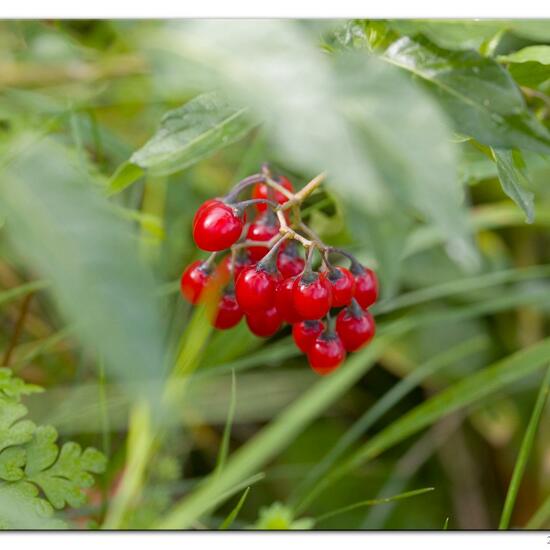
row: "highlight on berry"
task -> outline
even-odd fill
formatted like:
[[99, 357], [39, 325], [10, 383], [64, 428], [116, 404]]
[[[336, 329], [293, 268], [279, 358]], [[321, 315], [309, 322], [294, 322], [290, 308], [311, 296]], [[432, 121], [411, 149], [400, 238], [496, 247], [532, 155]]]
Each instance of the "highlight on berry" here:
[[193, 237], [197, 248], [212, 253], [203, 260], [195, 261], [185, 268], [181, 278], [181, 294], [190, 304], [197, 305], [212, 295], [218, 304], [210, 322], [216, 329], [223, 330], [236, 326], [244, 317], [249, 330], [258, 337], [270, 338], [286, 325], [291, 325], [292, 338], [299, 350], [306, 354], [311, 368], [320, 375], [327, 375], [343, 364], [347, 353], [356, 351], [370, 343], [375, 334], [375, 321], [369, 309], [378, 299], [378, 282], [375, 272], [362, 264], [349, 252], [325, 244], [303, 220], [301, 208], [305, 199], [324, 182], [324, 173], [318, 176], [298, 190], [289, 179], [281, 175], [273, 175], [266, 164], [261, 171], [240, 181], [224, 196], [208, 200], [198, 208], [193, 221]]

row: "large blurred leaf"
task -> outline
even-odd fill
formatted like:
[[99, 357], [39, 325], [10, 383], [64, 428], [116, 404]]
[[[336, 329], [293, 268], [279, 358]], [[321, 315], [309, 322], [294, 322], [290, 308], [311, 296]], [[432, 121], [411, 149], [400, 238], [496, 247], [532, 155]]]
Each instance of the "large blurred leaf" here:
[[146, 379], [150, 382], [139, 391], [146, 392], [159, 390], [152, 381], [156, 379], [160, 383], [163, 377], [163, 324], [154, 298], [155, 286], [152, 276], [138, 259], [136, 242], [128, 224], [119, 219], [82, 173], [73, 165], [71, 156], [60, 146], [49, 140], [38, 140], [23, 150], [14, 144], [19, 152], [4, 171], [0, 186], [0, 208], [7, 220], [7, 229], [15, 247], [31, 266], [51, 281], [54, 295], [63, 313], [76, 324], [79, 336], [91, 352], [100, 352], [122, 381]]
[[[435, 103], [405, 77], [372, 56], [347, 52], [330, 58], [320, 52], [313, 43], [312, 38], [299, 24], [287, 22], [264, 21], [260, 22], [235, 22], [230, 25], [220, 22], [181, 23], [155, 43], [168, 52], [176, 52], [184, 67], [203, 67], [201, 86], [222, 87], [237, 104], [247, 105], [265, 125], [265, 131], [276, 155], [292, 169], [310, 174], [328, 170], [328, 181], [344, 198], [360, 207], [370, 232], [384, 234], [376, 228], [382, 221], [394, 220], [405, 235], [409, 224], [399, 223], [405, 219], [414, 219], [419, 212], [443, 231], [451, 242], [464, 244], [467, 239], [467, 228], [455, 178], [455, 156], [446, 122]], [[182, 88], [189, 83], [182, 78]]]
[[424, 82], [428, 88], [434, 93], [461, 133], [472, 136], [482, 143], [499, 148], [521, 148], [543, 153], [550, 153], [550, 134], [527, 109], [519, 89], [507, 71], [492, 59], [483, 57], [474, 51], [451, 51], [440, 48], [422, 36], [416, 38], [402, 37], [391, 44], [382, 54], [383, 59], [410, 72]]

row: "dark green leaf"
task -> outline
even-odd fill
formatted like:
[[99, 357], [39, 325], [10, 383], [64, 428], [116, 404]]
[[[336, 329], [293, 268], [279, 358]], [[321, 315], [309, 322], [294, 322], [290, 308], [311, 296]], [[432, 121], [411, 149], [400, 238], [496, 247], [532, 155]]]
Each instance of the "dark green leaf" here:
[[550, 134], [527, 109], [520, 91], [508, 72], [492, 59], [483, 57], [474, 51], [465, 51], [455, 52], [440, 48], [423, 37], [411, 38], [403, 36], [382, 53], [382, 58], [418, 77], [436, 96], [445, 110], [453, 120], [458, 131], [464, 134], [472, 136], [482, 143], [498, 148], [511, 148], [526, 149], [544, 153], [550, 153]]
[[494, 156], [498, 172], [498, 176], [504, 192], [522, 209], [525, 214], [527, 223], [532, 223], [534, 219], [534, 196], [532, 192], [528, 190], [529, 182], [517, 158], [511, 150], [493, 149]]

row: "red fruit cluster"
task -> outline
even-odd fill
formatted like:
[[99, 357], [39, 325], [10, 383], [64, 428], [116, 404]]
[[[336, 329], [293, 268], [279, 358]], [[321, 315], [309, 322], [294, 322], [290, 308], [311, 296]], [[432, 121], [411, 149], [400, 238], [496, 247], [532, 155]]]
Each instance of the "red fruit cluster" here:
[[[185, 270], [181, 279], [181, 294], [192, 304], [198, 304], [210, 295], [219, 300], [212, 324], [222, 330], [234, 327], [244, 316], [250, 332], [261, 337], [272, 337], [286, 323], [292, 325], [292, 335], [297, 347], [306, 354], [313, 370], [322, 375], [330, 373], [344, 361], [347, 352], [356, 351], [372, 340], [375, 332], [374, 318], [367, 310], [378, 298], [378, 283], [374, 272], [358, 263], [349, 253], [329, 248], [318, 240], [309, 241], [290, 223], [284, 205], [293, 195], [294, 187], [284, 176], [274, 180], [264, 174], [241, 181], [227, 197], [207, 201], [197, 209], [193, 222], [193, 238], [199, 248], [213, 253], [208, 260], [192, 262]], [[315, 271], [312, 265], [313, 253], [308, 254], [308, 261], [303, 256], [297, 242], [302, 243], [310, 252], [318, 248], [325, 268]], [[339, 253], [351, 260], [350, 268], [332, 265], [328, 259], [330, 253]], [[235, 202], [235, 197], [249, 184], [253, 184], [252, 200]], [[229, 248], [231, 252], [216, 265], [214, 261], [218, 253]], [[246, 218], [246, 209], [253, 206], [257, 214], [249, 223]]]

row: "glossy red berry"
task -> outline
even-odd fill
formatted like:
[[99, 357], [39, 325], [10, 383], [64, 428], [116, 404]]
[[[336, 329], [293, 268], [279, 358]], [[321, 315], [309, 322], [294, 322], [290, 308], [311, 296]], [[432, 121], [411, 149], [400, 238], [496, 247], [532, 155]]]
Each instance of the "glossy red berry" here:
[[331, 286], [323, 274], [311, 272], [300, 276], [295, 280], [293, 288], [293, 298], [295, 310], [303, 319], [308, 320], [320, 319], [328, 313], [332, 304]]
[[375, 303], [378, 297], [379, 288], [376, 274], [371, 269], [360, 266], [358, 267], [352, 268], [352, 272], [355, 278], [355, 285], [354, 296], [362, 308], [366, 309]]
[[199, 248], [208, 251], [218, 251], [226, 249], [230, 247], [238, 240], [242, 233], [243, 227], [243, 223], [242, 216], [237, 215], [236, 210], [231, 206], [219, 201], [214, 201], [214, 203], [207, 207], [201, 208], [195, 219], [193, 230], [193, 237], [196, 244]]
[[298, 349], [307, 354], [315, 341], [324, 329], [324, 324], [318, 320], [310, 320], [308, 321], [304, 321], [294, 324], [292, 328], [292, 333], [293, 339]]
[[193, 220], [193, 229], [196, 224], [198, 219], [209, 209], [213, 206], [218, 205], [223, 205], [222, 201], [218, 199], [209, 199], [200, 205], [195, 214]]
[[[283, 193], [274, 190], [270, 191], [271, 188], [265, 183], [259, 183], [254, 186], [252, 193], [252, 199], [268, 199], [276, 201], [279, 204], [283, 204], [289, 200]], [[289, 191], [293, 193], [294, 189], [292, 183], [284, 176], [280, 176], [274, 180]], [[264, 212], [267, 208], [267, 204], [257, 204], [256, 207], [259, 212]]]
[[336, 321], [336, 331], [340, 337], [346, 350], [350, 352], [356, 351], [371, 341], [375, 333], [375, 323], [371, 314], [367, 311], [362, 310], [356, 303], [357, 307], [349, 307], [341, 311], [338, 315]]
[[[279, 225], [272, 211], [268, 211], [255, 220], [249, 227], [247, 233], [247, 239], [253, 241], [268, 242], [279, 233]], [[268, 247], [260, 245], [261, 246], [251, 246], [247, 249], [253, 261], [259, 261], [266, 255], [269, 249]]]
[[237, 325], [243, 317], [243, 313], [236, 299], [235, 293], [232, 291], [226, 291], [222, 296], [219, 302], [217, 312], [213, 322], [214, 327], [223, 330], [231, 328]]
[[294, 241], [289, 241], [287, 245], [281, 250], [277, 258], [277, 266], [283, 278], [293, 277], [302, 273], [305, 266], [305, 261], [299, 254], [296, 242]]
[[190, 264], [183, 273], [180, 282], [180, 289], [183, 296], [186, 300], [192, 304], [197, 304], [199, 301], [207, 285], [212, 282], [212, 269], [204, 262], [199, 260]]
[[275, 305], [281, 316], [284, 321], [291, 324], [296, 323], [302, 320], [300, 316], [296, 311], [294, 307], [293, 292], [293, 288], [295, 277], [291, 277], [280, 281], [277, 287], [275, 295]]
[[307, 354], [308, 360], [312, 369], [320, 375], [325, 375], [335, 370], [345, 360], [346, 352], [342, 341], [338, 335], [334, 333], [323, 332], [314, 341]]
[[282, 323], [282, 319], [276, 307], [272, 307], [267, 309], [250, 312], [246, 314], [246, 321], [249, 328], [252, 333], [260, 337], [269, 337], [275, 334], [280, 328]]
[[274, 306], [275, 302], [275, 292], [281, 276], [276, 272], [269, 271], [265, 266], [260, 263], [255, 266], [244, 269], [240, 274], [236, 282], [235, 289], [237, 300], [242, 310], [246, 313], [261, 310], [266, 310]]
[[355, 280], [351, 272], [347, 269], [343, 267], [336, 267], [326, 274], [327, 279], [331, 285], [332, 295], [332, 307], [341, 307], [349, 305], [353, 297], [355, 288]]

